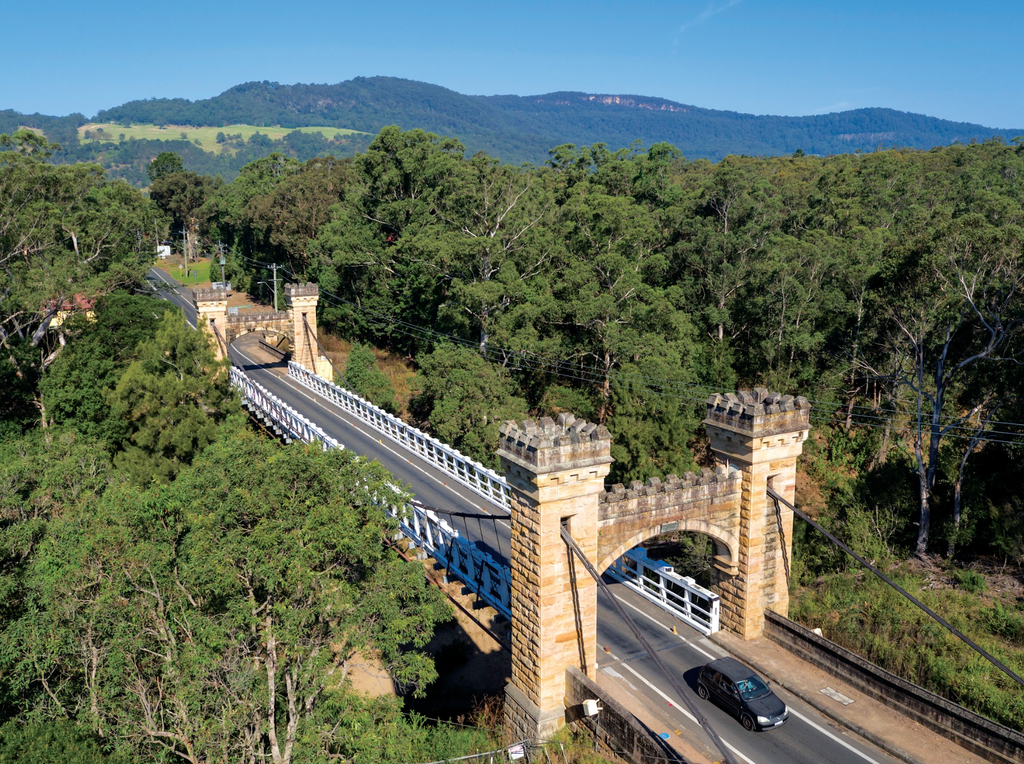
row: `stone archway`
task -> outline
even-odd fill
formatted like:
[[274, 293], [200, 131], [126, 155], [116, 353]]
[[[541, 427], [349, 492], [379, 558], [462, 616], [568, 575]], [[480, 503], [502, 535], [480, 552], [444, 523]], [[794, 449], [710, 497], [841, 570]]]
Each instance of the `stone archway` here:
[[722, 601], [722, 626], [748, 640], [762, 634], [765, 610], [788, 613], [788, 574], [782, 561], [791, 557], [792, 511], [775, 509], [767, 499], [768, 485], [791, 501], [795, 486], [796, 461], [809, 430], [809, 403], [804, 399], [760, 390], [709, 398], [705, 423], [717, 464], [715, 470], [604, 489], [603, 478], [609, 472], [611, 439], [608, 430], [561, 413], [557, 419], [503, 423], [498, 453], [511, 491], [512, 549], [512, 680], [506, 690], [505, 727], [514, 738], [547, 739], [564, 721], [565, 672], [571, 665], [594, 677], [596, 648], [596, 585], [579, 569], [559, 533], [567, 529], [590, 562], [601, 571], [641, 541], [669, 530], [690, 530], [715, 538], [721, 553], [715, 557], [715, 589]]
[[286, 336], [291, 344], [292, 360], [325, 379], [333, 380], [333, 370], [328, 359], [320, 354], [317, 338], [316, 310], [319, 292], [316, 284], [290, 284], [285, 287], [287, 311], [265, 310], [229, 316], [227, 304], [229, 293], [224, 288], [198, 289], [193, 290], [193, 301], [200, 321], [214, 334], [213, 341], [218, 360], [222, 359], [231, 343], [240, 336], [256, 331], [274, 332]]
[[[712, 525], [706, 520], [699, 518], [690, 518], [679, 521], [673, 531], [698, 534], [709, 538], [715, 546], [715, 568], [733, 569], [740, 542], [735, 534]], [[625, 553], [664, 533], [661, 526], [654, 526], [638, 532], [632, 537], [621, 542], [618, 547], [605, 552], [605, 556], [601, 557], [596, 567], [599, 572], [603, 573]]]
[[[732, 530], [716, 525], [705, 517], [685, 517], [674, 521], [671, 530], [677, 530], [681, 533], [690, 533], [708, 537], [715, 545], [715, 564], [726, 569], [732, 569], [735, 565], [736, 554], [739, 549], [739, 539]], [[597, 568], [599, 572], [604, 572], [619, 558], [632, 549], [635, 549], [646, 541], [670, 532], [665, 529], [665, 524], [660, 523], [656, 525], [649, 525], [612, 547], [601, 545]]]

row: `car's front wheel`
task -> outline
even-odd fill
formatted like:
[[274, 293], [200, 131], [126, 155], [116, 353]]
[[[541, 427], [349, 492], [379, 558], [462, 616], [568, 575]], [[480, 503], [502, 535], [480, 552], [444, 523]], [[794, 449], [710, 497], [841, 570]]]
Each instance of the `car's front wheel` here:
[[708, 690], [704, 684], [698, 683], [697, 688], [697, 693], [702, 699], [706, 700], [709, 698], [709, 694]]
[[741, 718], [741, 722], [744, 728], [748, 731], [752, 731], [756, 729], [756, 725], [754, 719], [748, 714], [744, 713]]

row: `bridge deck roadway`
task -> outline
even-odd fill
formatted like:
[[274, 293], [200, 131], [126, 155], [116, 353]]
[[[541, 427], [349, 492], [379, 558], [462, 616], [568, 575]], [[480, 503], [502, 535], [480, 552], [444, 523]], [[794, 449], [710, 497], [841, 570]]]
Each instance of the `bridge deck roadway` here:
[[[728, 645], [735, 657], [751, 659], [772, 650], [769, 643], [744, 655], [744, 643], [723, 639], [709, 640], [618, 583], [613, 587], [664, 662], [684, 680], [698, 705], [744, 764], [893, 764], [896, 760], [867, 741], [840, 728], [787, 689], [775, 687], [791, 710], [791, 720], [783, 727], [764, 733], [746, 733], [737, 721], [712, 704], [700, 700], [695, 693], [695, 676], [701, 665], [728, 652], [715, 642]], [[231, 349], [232, 361], [265, 387], [358, 454], [377, 460], [403, 484], [410, 485], [421, 502], [451, 510], [481, 515], [480, 519], [452, 518], [455, 528], [503, 562], [509, 556], [508, 516], [429, 465], [286, 376], [286, 366], [259, 354], [256, 334], [236, 341]], [[655, 730], [686, 739], [710, 761], [716, 760], [708, 743], [669, 686], [601, 595], [598, 604], [598, 669], [602, 686], [613, 687], [627, 696], [627, 707], [641, 706]], [[972, 764], [982, 761], [931, 732], [889, 711], [874, 713], [875, 733], [889, 750], [925, 752], [901, 758], [920, 764]], [[770, 667], [787, 686], [803, 686], [805, 698], [828, 686], [838, 689], [842, 684], [783, 651], [775, 651]], [[174, 283], [164, 274], [151, 271], [150, 279], [161, 296], [182, 308], [192, 326], [196, 321], [188, 290]], [[857, 694], [858, 712], [873, 701]], [[853, 691], [840, 690], [853, 698]], [[839, 708], [841, 703], [825, 699]]]

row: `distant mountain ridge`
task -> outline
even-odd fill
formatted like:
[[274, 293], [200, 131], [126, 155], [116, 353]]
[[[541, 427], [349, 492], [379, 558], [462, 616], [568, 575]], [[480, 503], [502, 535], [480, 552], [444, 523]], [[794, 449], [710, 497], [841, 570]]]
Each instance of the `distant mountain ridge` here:
[[[101, 111], [91, 120], [80, 114], [59, 117], [0, 110], [0, 132], [11, 132], [23, 125], [39, 129], [64, 146], [63, 161], [96, 161], [138, 184], [146, 183], [145, 166], [159, 150], [179, 151], [190, 168], [231, 179], [243, 163], [278, 149], [301, 159], [324, 152], [343, 156], [364, 149], [370, 139], [386, 125], [396, 124], [405, 129], [417, 128], [460, 139], [470, 155], [481, 150], [508, 163], [544, 163], [553, 147], [567, 143], [582, 145], [603, 143], [613, 150], [639, 142], [645, 148], [659, 142], [673, 143], [687, 158], [717, 161], [729, 154], [766, 155], [791, 154], [799, 149], [810, 154], [837, 154], [896, 146], [925, 149], [957, 142], [983, 141], [996, 137], [1009, 142], [1024, 130], [1003, 130], [882, 108], [871, 108], [803, 117], [747, 114], [702, 108], [657, 97], [632, 94], [598, 94], [566, 91], [529, 96], [501, 95], [464, 95], [437, 85], [391, 77], [358, 77], [336, 84], [282, 84], [264, 81], [239, 84], [212, 98], [193, 101], [177, 98], [139, 100]], [[89, 121], [128, 124], [187, 125], [220, 127], [235, 124], [291, 127], [327, 126], [362, 131], [370, 135], [350, 138], [341, 146], [326, 140], [255, 145], [231, 159], [212, 154], [186, 142], [147, 141], [102, 148], [79, 142], [76, 129]]]
[[800, 149], [808, 153], [831, 154], [896, 145], [925, 149], [958, 141], [986, 140], [998, 135], [1007, 141], [1024, 131], [996, 129], [881, 108], [869, 108], [807, 117], [763, 116], [707, 109], [645, 95], [560, 92], [531, 96], [470, 96], [432, 84], [390, 77], [359, 77], [333, 85], [252, 82], [238, 85], [213, 98], [201, 100], [159, 99], [131, 102], [98, 113], [96, 121], [213, 125], [238, 123], [295, 127], [324, 124], [375, 133], [390, 123], [406, 129], [419, 128], [461, 139], [470, 153], [481, 150], [507, 161], [544, 161], [552, 147], [565, 143], [585, 144], [605, 143], [614, 150], [640, 140], [644, 146], [663, 141], [676, 145], [687, 157], [717, 160], [730, 153], [755, 154], [788, 154]]

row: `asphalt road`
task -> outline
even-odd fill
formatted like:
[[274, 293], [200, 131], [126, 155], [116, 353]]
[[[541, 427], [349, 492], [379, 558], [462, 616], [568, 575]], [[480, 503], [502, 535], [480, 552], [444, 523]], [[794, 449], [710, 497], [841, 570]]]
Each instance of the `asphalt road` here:
[[[790, 720], [782, 727], [763, 732], [746, 732], [737, 720], [713, 704], [696, 697], [696, 673], [706, 662], [726, 654], [703, 636], [618, 583], [612, 587], [663, 662], [682, 679], [699, 707], [739, 761], [749, 764], [893, 764], [897, 761], [873, 746], [841, 730], [811, 708], [779, 687], [772, 687], [790, 708]], [[457, 530], [500, 561], [507, 561], [510, 549], [510, 528], [506, 513], [319, 396], [285, 376], [286, 365], [260, 363], [254, 356], [258, 335], [248, 335], [235, 342], [229, 350], [232, 361], [256, 381], [318, 425], [347, 448], [378, 461], [425, 504], [475, 516], [449, 518]], [[599, 670], [630, 685], [665, 724], [664, 733], [685, 735], [693, 744], [707, 752], [711, 761], [717, 758], [705, 736], [650, 657], [639, 646], [602, 593], [598, 602]], [[196, 315], [188, 289], [177, 285], [163, 273], [153, 269], [149, 278], [161, 296], [182, 308], [190, 325], [195, 325]]]

